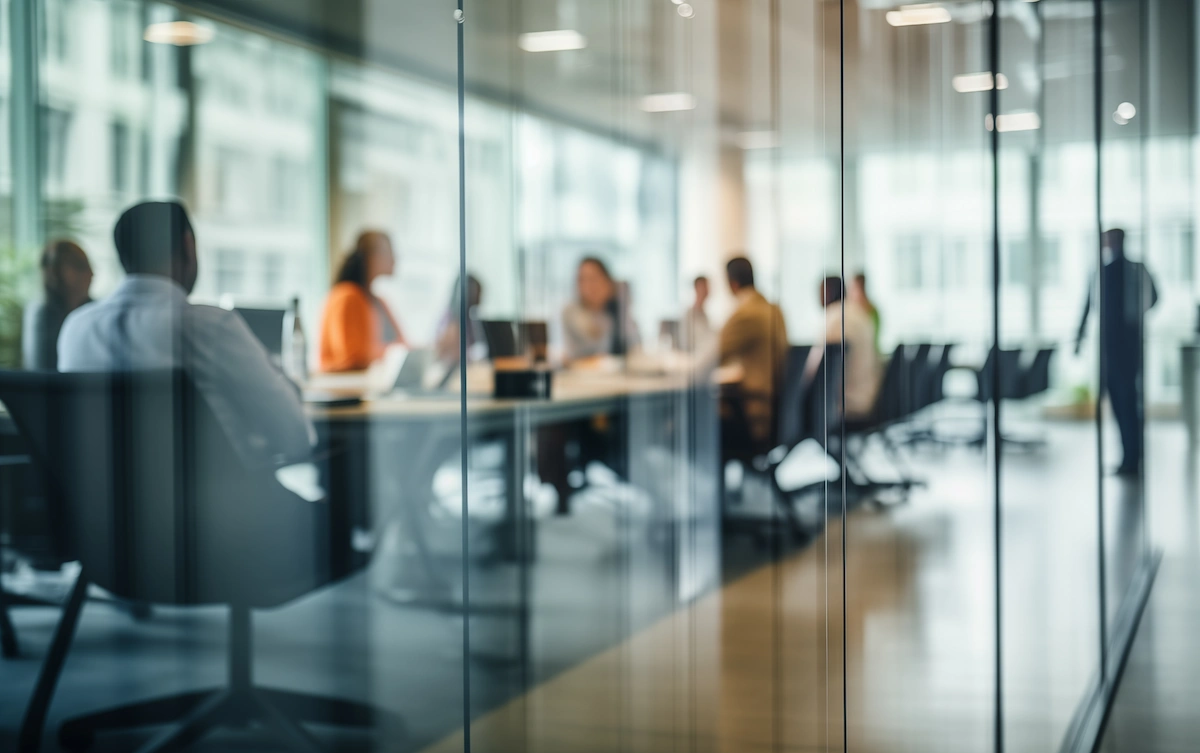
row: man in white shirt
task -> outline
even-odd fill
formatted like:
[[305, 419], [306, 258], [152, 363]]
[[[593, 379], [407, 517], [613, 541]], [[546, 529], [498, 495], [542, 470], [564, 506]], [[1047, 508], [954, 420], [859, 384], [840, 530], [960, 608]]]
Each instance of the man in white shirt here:
[[176, 202], [144, 202], [125, 211], [114, 228], [114, 242], [127, 276], [109, 298], [82, 306], [67, 317], [58, 340], [58, 363], [60, 371], [91, 372], [184, 369], [247, 464], [252, 467], [277, 468], [309, 459], [315, 432], [306, 418], [298, 389], [270, 360], [268, 355], [238, 313], [214, 307], [190, 304], [187, 299], [196, 282], [198, 269], [194, 233], [185, 209]]
[[683, 350], [696, 354], [707, 356], [714, 347], [716, 334], [711, 325], [706, 312], [705, 307], [710, 292], [709, 281], [706, 276], [697, 276], [693, 282], [694, 292], [694, 303], [684, 312], [683, 323]]
[[806, 374], [811, 377], [819, 367], [826, 343], [845, 343], [845, 414], [848, 419], [861, 419], [869, 417], [873, 411], [882, 376], [881, 361], [875, 343], [875, 328], [869, 313], [861, 307], [845, 300], [842, 280], [838, 277], [827, 277], [821, 284], [819, 295], [825, 311], [817, 345], [811, 351], [806, 367]]

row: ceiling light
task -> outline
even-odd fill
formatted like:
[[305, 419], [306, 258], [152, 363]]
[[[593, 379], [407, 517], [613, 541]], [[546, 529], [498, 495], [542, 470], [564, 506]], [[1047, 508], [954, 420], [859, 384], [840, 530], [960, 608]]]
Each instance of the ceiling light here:
[[677, 11], [680, 16], [684, 18], [692, 18], [694, 15], [694, 9], [692, 5], [686, 2], [678, 5], [677, 7]]
[[[952, 85], [955, 91], [962, 93], [989, 91], [993, 88], [992, 73], [988, 72], [981, 72], [953, 76]], [[1008, 89], [1008, 80], [1005, 74], [1001, 73], [996, 76], [996, 88], [1003, 90]]]
[[899, 10], [886, 12], [886, 19], [889, 24], [895, 27], [946, 23], [952, 20], [948, 10], [942, 6], [937, 4], [902, 5]]
[[214, 32], [212, 28], [185, 21], [176, 21], [151, 24], [145, 28], [143, 38], [146, 42], [179, 46], [189, 46], [203, 44], [211, 41], [214, 37]]
[[767, 149], [776, 147], [779, 143], [778, 133], [771, 131], [746, 131], [737, 134], [736, 140], [739, 147], [744, 150]]
[[568, 29], [523, 33], [518, 36], [518, 47], [528, 52], [551, 52], [584, 49], [588, 44], [585, 37], [577, 31]]
[[[1040, 128], [1040, 117], [1035, 111], [1018, 111], [998, 116], [998, 132], [1010, 132], [1036, 130]], [[988, 131], [992, 131], [992, 117], [989, 113], [985, 119], [985, 127]]]
[[684, 92], [670, 92], [647, 95], [641, 98], [641, 109], [651, 113], [690, 110], [696, 108], [696, 100], [692, 94]]
[[1123, 102], [1116, 108], [1115, 115], [1119, 116], [1128, 122], [1128, 121], [1133, 119], [1137, 113], [1136, 107], [1131, 102]]

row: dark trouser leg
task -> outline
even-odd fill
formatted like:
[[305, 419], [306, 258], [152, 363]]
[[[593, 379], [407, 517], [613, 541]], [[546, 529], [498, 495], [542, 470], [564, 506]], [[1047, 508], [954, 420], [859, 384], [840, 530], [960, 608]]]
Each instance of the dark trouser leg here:
[[562, 424], [540, 426], [536, 431], [537, 449], [537, 464], [539, 477], [543, 482], [551, 484], [558, 494], [557, 514], [566, 514], [570, 513], [569, 500], [571, 489], [568, 482], [569, 464], [566, 447], [571, 439], [569, 426]]
[[1139, 418], [1139, 397], [1137, 387], [1137, 372], [1118, 372], [1114, 370], [1108, 374], [1108, 395], [1121, 438], [1123, 452], [1122, 469], [1132, 470], [1140, 467], [1142, 451], [1141, 444], [1141, 428]]

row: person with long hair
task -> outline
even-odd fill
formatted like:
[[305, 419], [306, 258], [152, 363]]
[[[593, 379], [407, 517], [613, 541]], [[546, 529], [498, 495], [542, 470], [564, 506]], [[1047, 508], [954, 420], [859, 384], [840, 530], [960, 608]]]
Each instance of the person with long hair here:
[[73, 241], [60, 239], [49, 242], [42, 250], [40, 260], [43, 294], [42, 299], [27, 306], [24, 313], [22, 351], [25, 368], [35, 370], [57, 370], [57, 341], [63, 324], [69, 314], [91, 300], [89, 295], [93, 272], [87, 256], [83, 249]]
[[478, 329], [478, 324], [474, 318], [475, 313], [482, 301], [483, 289], [481, 282], [472, 274], [467, 274], [467, 307], [468, 325], [464, 331], [461, 325], [461, 289], [460, 280], [456, 279], [452, 289], [447, 308], [439, 322], [435, 340], [437, 355], [442, 362], [449, 363], [457, 362], [459, 355], [460, 335], [465, 334], [469, 361], [477, 356], [479, 348], [484, 339]]
[[640, 345], [638, 330], [630, 314], [630, 296], [628, 287], [615, 281], [603, 261], [593, 255], [580, 260], [576, 275], [577, 299], [566, 306], [562, 314], [564, 356], [568, 361], [604, 355], [622, 356]]
[[319, 365], [321, 370], [327, 372], [357, 371], [366, 369], [382, 356], [387, 346], [393, 344], [407, 344], [399, 324], [384, 301], [372, 292], [371, 285], [377, 278], [392, 275], [395, 269], [395, 256], [390, 238], [381, 231], [367, 231], [360, 234], [353, 249], [343, 261], [325, 307], [320, 336]]

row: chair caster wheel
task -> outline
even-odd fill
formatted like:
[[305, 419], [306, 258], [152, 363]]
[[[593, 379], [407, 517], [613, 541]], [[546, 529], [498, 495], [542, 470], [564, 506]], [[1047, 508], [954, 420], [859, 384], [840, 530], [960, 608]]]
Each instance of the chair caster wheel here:
[[64, 725], [59, 730], [58, 739], [61, 747], [70, 753], [81, 753], [91, 747], [95, 741], [95, 732], [90, 729], [73, 727], [69, 725]]

